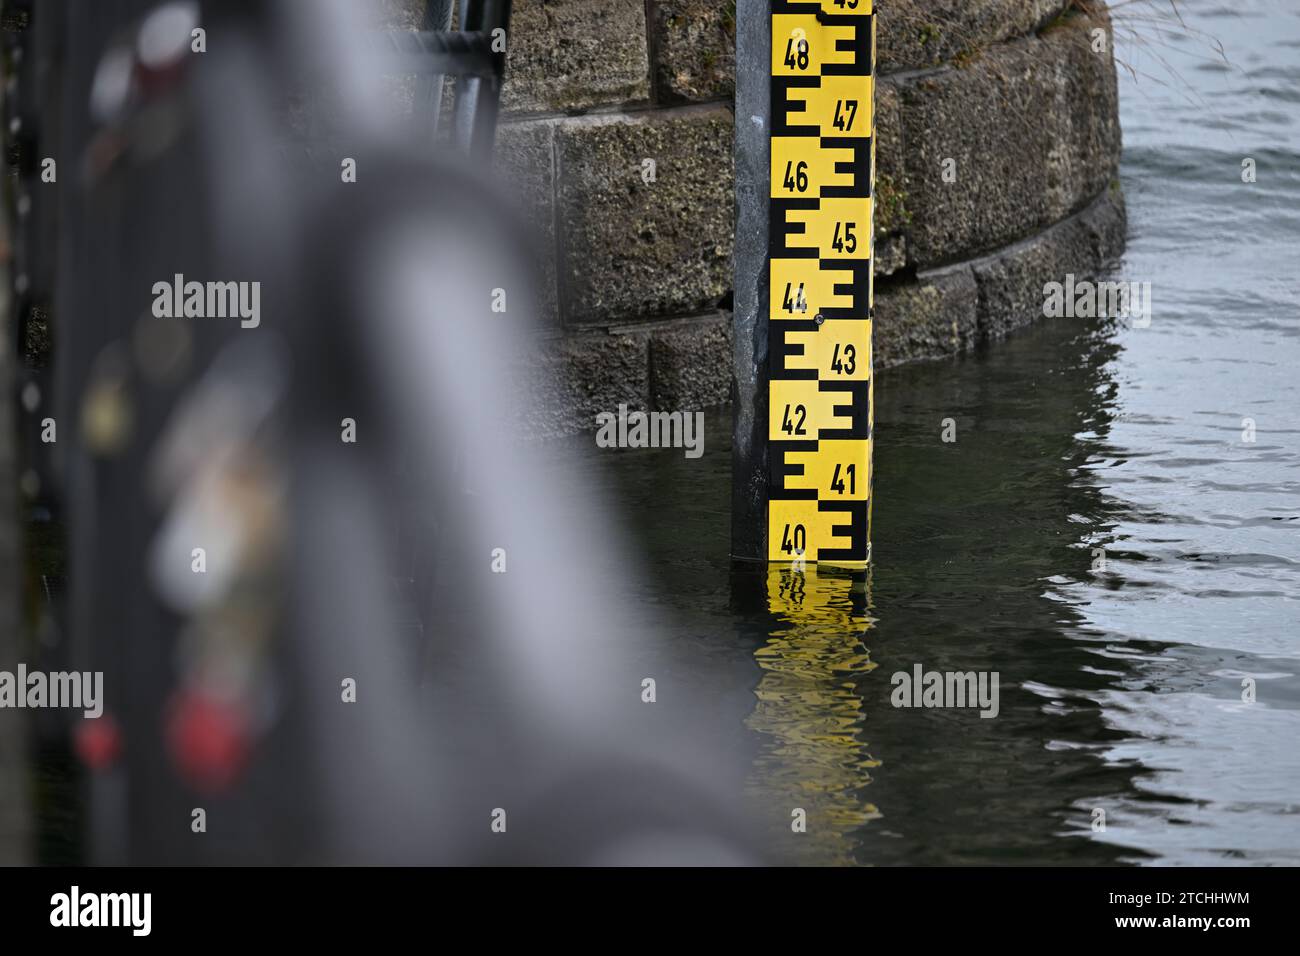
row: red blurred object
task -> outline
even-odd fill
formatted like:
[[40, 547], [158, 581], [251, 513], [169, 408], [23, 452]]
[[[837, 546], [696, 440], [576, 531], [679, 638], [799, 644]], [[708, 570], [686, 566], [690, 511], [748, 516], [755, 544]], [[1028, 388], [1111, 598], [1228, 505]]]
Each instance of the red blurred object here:
[[168, 63], [152, 67], [137, 62], [133, 73], [136, 84], [146, 100], [179, 88], [184, 75], [184, 61], [179, 58]]
[[246, 762], [251, 746], [248, 720], [239, 707], [199, 691], [182, 691], [170, 709], [167, 724], [167, 739], [172, 758], [184, 779], [196, 789], [208, 792], [222, 791], [233, 784]]
[[74, 732], [74, 748], [79, 758], [92, 770], [101, 771], [111, 766], [122, 753], [122, 736], [118, 724], [110, 714], [105, 713], [97, 718], [86, 718], [81, 721]]

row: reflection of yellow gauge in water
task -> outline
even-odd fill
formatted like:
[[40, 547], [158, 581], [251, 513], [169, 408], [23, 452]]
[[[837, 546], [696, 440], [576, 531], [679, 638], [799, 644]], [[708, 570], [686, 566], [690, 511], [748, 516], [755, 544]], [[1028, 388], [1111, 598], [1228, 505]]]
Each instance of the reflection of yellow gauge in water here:
[[870, 560], [872, 425], [872, 280], [874, 145], [874, 19], [871, 0], [771, 0], [771, 67], [770, 180], [768, 234], [768, 456], [767, 559], [772, 562], [799, 562], [861, 568]]
[[[754, 653], [762, 674], [755, 691], [756, 705], [746, 724], [764, 740], [754, 764], [753, 788], [773, 825], [801, 842], [785, 843], [793, 853], [808, 852], [819, 858], [850, 862], [848, 834], [881, 815], [863, 793], [880, 762], [869, 753], [864, 738], [865, 709], [853, 678], [875, 669], [863, 639], [870, 628], [868, 581], [864, 572], [842, 572], [824, 568], [772, 565], [767, 570], [767, 605], [773, 623], [767, 642]], [[795, 822], [786, 815], [803, 810], [805, 830], [790, 830]]]

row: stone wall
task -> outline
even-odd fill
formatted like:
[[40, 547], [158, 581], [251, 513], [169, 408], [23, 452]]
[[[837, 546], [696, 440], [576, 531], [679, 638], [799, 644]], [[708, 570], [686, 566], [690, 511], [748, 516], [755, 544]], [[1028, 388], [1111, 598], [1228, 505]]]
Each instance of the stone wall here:
[[[730, 320], [734, 210], [732, 155], [735, 4], [726, 0], [515, 0], [499, 139], [502, 163], [532, 191], [546, 241], [544, 270], [551, 286], [543, 304], [549, 336], [538, 348], [546, 389], [531, 417], [538, 434], [551, 435], [591, 428], [596, 412], [617, 407], [691, 409], [728, 402], [731, 381]], [[1081, 0], [881, 0], [878, 15], [876, 366], [947, 355], [999, 336], [1041, 314], [1041, 285], [1068, 272], [1092, 274], [1123, 248], [1124, 210], [1115, 180], [1120, 141], [1109, 22], [1103, 5], [1086, 14]], [[956, 181], [944, 181], [947, 159], [955, 160]]]

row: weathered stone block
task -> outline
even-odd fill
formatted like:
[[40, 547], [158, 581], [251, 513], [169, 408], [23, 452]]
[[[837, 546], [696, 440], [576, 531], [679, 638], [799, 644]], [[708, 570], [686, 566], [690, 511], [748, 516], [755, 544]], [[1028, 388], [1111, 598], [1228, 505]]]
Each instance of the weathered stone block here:
[[595, 332], [539, 341], [535, 350], [535, 362], [520, 372], [525, 378], [529, 400], [518, 416], [525, 434], [537, 438], [549, 438], [594, 429], [597, 412], [616, 411], [621, 402], [632, 408], [645, 409], [649, 398], [648, 334], [642, 333], [610, 334]]
[[[905, 170], [902, 200], [909, 212], [908, 249], [913, 263], [922, 270], [975, 255], [1015, 241], [1076, 211], [1107, 187], [1117, 165], [1120, 146], [1114, 66], [1109, 54], [1092, 53], [1089, 32], [1093, 22], [1077, 15], [1038, 38], [1007, 44], [961, 69], [949, 69], [900, 84]], [[945, 160], [955, 160], [955, 182], [945, 182]]]
[[545, 326], [558, 323], [558, 310], [554, 216], [554, 123], [547, 121], [505, 124], [498, 129], [497, 146], [494, 156], [500, 177], [532, 230], [534, 242], [538, 252], [538, 280], [541, 296], [538, 306], [539, 319]]
[[514, 0], [507, 50], [506, 81], [501, 95], [504, 110], [518, 112], [564, 112], [649, 99], [649, 70], [644, 0]]
[[911, 221], [902, 186], [904, 179], [904, 154], [898, 90], [895, 84], [881, 81], [876, 87], [876, 178], [874, 198], [874, 229], [876, 245], [876, 275], [889, 275], [906, 265], [906, 245], [902, 232]]
[[1122, 197], [1117, 188], [1107, 190], [1083, 211], [1039, 234], [971, 265], [979, 286], [979, 322], [981, 338], [997, 339], [1014, 329], [1042, 317], [1044, 298], [1043, 287], [1046, 282], [1062, 281], [1069, 272], [1080, 278], [1097, 275], [1105, 265], [1120, 255], [1124, 242], [1126, 219]]
[[1094, 249], [1099, 269], [1119, 259], [1125, 249], [1128, 233], [1127, 210], [1119, 179], [1111, 180], [1105, 193], [1080, 214], [1080, 221], [1088, 233]]
[[897, 84], [891, 81], [883, 80], [876, 84], [876, 156], [877, 178], [885, 177], [901, 181], [905, 170], [905, 158], [902, 121], [900, 113], [900, 96]]
[[916, 283], [903, 283], [878, 290], [875, 297], [873, 356], [874, 368], [880, 369], [910, 361], [940, 357], [957, 353], [974, 345], [978, 337], [978, 288], [970, 268], [962, 266], [943, 270], [919, 277]]
[[726, 404], [729, 400], [732, 353], [730, 313], [722, 313], [705, 319], [684, 321], [673, 328], [654, 332], [650, 342], [650, 389], [653, 409], [666, 411], [695, 410]]
[[563, 321], [572, 324], [610, 324], [643, 317], [700, 313], [716, 307], [732, 285], [731, 262], [734, 216], [732, 157], [732, 114], [724, 107], [570, 120], [557, 125], [559, 227], [561, 235], [561, 296]]
[[653, 0], [649, 5], [652, 67], [655, 94], [660, 102], [703, 101], [731, 98], [735, 88], [735, 4], [713, 0]]
[[877, 278], [886, 277], [892, 275], [905, 267], [907, 262], [906, 245], [905, 237], [901, 235], [892, 235], [884, 238], [877, 238], [873, 251], [874, 263], [874, 273]]
[[890, 0], [877, 6], [877, 70], [883, 72], [924, 68], [978, 54], [992, 44], [1034, 31], [1070, 6], [1070, 0]]

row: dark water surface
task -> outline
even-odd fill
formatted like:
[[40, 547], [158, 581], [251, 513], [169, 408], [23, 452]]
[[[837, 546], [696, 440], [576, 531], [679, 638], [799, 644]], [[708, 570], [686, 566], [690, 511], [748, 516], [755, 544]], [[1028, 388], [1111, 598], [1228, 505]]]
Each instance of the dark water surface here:
[[[1137, 329], [1127, 320], [1047, 319], [991, 349], [954, 361], [888, 371], [877, 382], [874, 566], [866, 586], [830, 574], [734, 576], [729, 559], [729, 413], [709, 416], [705, 457], [689, 461], [679, 452], [595, 452], [647, 564], [626, 600], [631, 614], [664, 615], [672, 631], [657, 667], [661, 705], [675, 694], [703, 703], [752, 755], [751, 785], [781, 851], [803, 860], [865, 863], [1300, 863], [1300, 149], [1300, 7], [1260, 1], [1182, 6], [1189, 26], [1223, 42], [1226, 65], [1205, 41], [1133, 22], [1142, 42], [1121, 42], [1118, 53], [1139, 75], [1121, 74], [1125, 151], [1121, 176], [1131, 215], [1128, 250], [1114, 277], [1152, 284], [1151, 326]], [[974, 710], [893, 708], [890, 675], [919, 663], [929, 670], [999, 672], [1000, 714], [983, 720]], [[789, 833], [793, 807], [808, 811], [808, 834]], [[1241, 182], [1242, 158], [1257, 161], [1258, 183]], [[957, 442], [939, 440], [944, 418], [956, 419]], [[1243, 677], [1255, 680], [1256, 702], [1243, 702]]]

